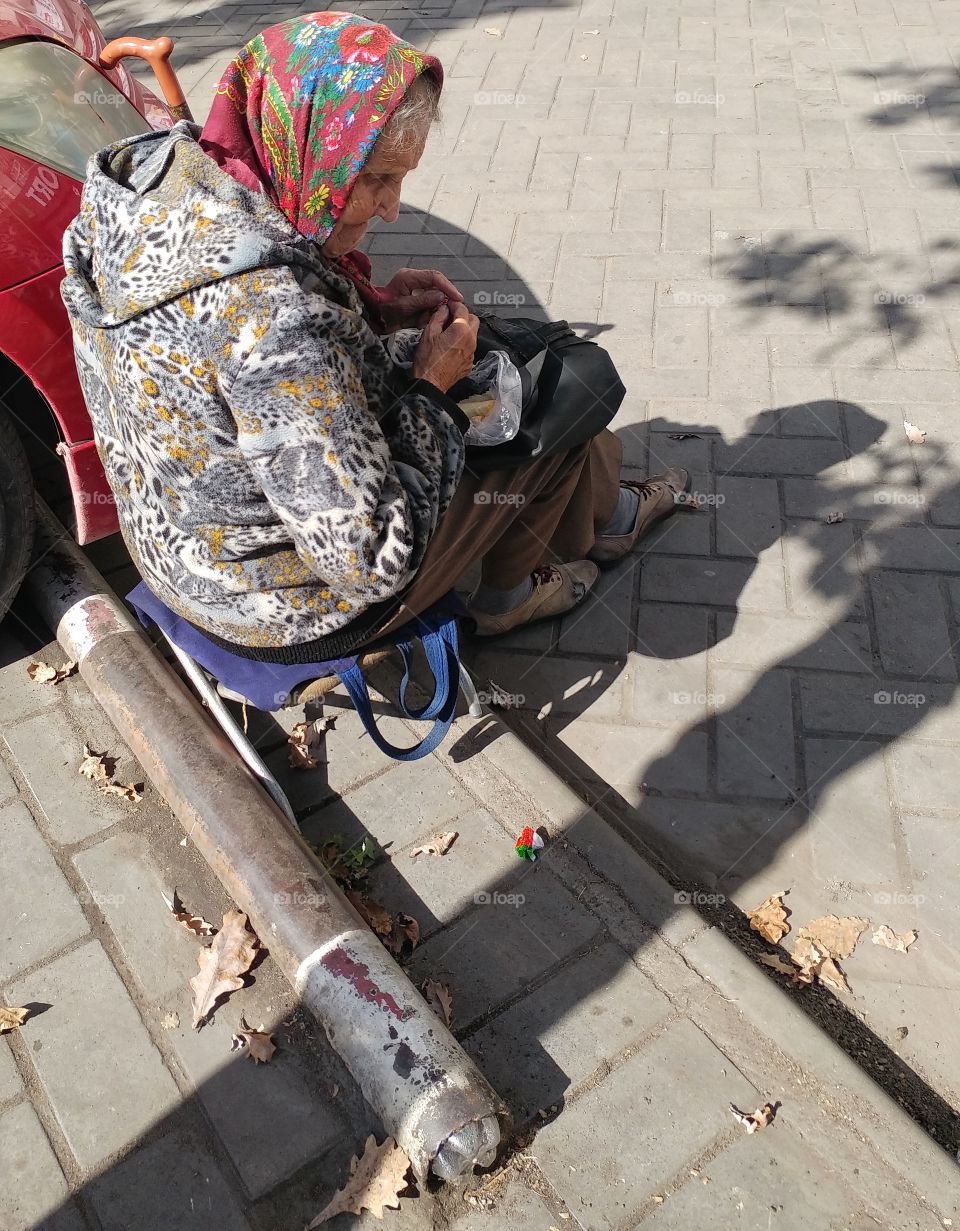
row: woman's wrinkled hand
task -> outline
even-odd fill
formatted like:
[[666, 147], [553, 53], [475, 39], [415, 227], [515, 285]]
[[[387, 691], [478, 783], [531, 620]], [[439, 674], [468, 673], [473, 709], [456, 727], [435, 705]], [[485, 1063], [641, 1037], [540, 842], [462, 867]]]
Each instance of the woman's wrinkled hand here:
[[425, 326], [413, 360], [412, 370], [414, 378], [425, 379], [445, 393], [470, 372], [474, 362], [479, 321], [462, 303], [444, 304], [435, 310]]
[[403, 328], [419, 328], [425, 326], [433, 312], [448, 303], [463, 303], [463, 296], [445, 276], [437, 271], [406, 268], [398, 271], [383, 289], [390, 296], [381, 306], [381, 313], [388, 333]]

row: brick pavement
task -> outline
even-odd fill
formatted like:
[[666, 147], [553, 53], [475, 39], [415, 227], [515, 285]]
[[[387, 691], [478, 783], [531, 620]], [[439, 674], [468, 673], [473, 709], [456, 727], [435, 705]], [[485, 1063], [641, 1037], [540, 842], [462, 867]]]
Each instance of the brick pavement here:
[[[856, 1050], [872, 1039], [894, 1076], [920, 1075], [942, 1138], [957, 1108], [953, 762], [959, 539], [956, 318], [949, 294], [957, 274], [950, 41], [957, 6], [879, 2], [751, 6], [742, 0], [636, 5], [620, 0], [541, 4], [355, 4], [442, 56], [448, 75], [444, 123], [410, 185], [401, 223], [369, 240], [381, 274], [407, 262], [443, 268], [465, 291], [511, 310], [569, 316], [611, 348], [631, 390], [616, 426], [637, 474], [675, 459], [690, 467], [706, 508], [676, 516], [575, 618], [478, 651], [476, 668], [526, 700], [506, 717], [562, 770], [581, 796], [674, 879], [745, 906], [788, 886], [795, 919], [839, 908], [922, 933], [908, 957], [865, 947], [848, 964], [851, 1014], [825, 1018]], [[536, 1136], [494, 1189], [495, 1210], [404, 1201], [397, 1227], [561, 1226], [687, 1226], [704, 1218], [767, 1227], [936, 1226], [957, 1212], [950, 1186], [849, 1076], [826, 1043], [761, 976], [735, 963], [728, 942], [658, 890], [641, 861], [588, 812], [560, 822], [570, 838], [524, 882], [523, 908], [478, 906], [476, 892], [519, 892], [509, 839], [518, 814], [531, 819], [555, 787], [510, 785], [505, 739], [467, 733], [421, 767], [386, 767], [345, 717], [334, 737], [329, 793], [300, 779], [296, 803], [311, 834], [368, 832], [393, 845], [374, 875], [383, 899], [418, 914], [425, 931], [412, 971], [444, 975], [455, 987], [458, 1032]], [[154, 892], [172, 880], [211, 916], [225, 903], [150, 791], [139, 811], [80, 794], [70, 767], [83, 732], [121, 748], [76, 680], [50, 691], [29, 687], [7, 622], [3, 692], [4, 881], [20, 889], [6, 901], [1, 990], [52, 1005], [0, 1053], [0, 1152], [19, 1183], [1, 1186], [11, 1226], [294, 1228], [322, 1203], [371, 1124], [354, 1088], [310, 1027], [291, 1028], [269, 1073], [223, 1054], [228, 1013], [217, 1035], [162, 1028], [165, 1013], [186, 1014], [182, 987], [195, 959]], [[150, 20], [179, 39], [178, 61], [199, 118], [228, 55], [257, 29], [300, 9], [256, 4], [157, 6]], [[776, 1130], [743, 1140], [724, 1106], [758, 1096], [784, 1099]], [[266, 962], [246, 1003], [266, 1021], [291, 1020], [291, 995]], [[440, 822], [462, 829], [459, 859], [439, 866], [403, 853]], [[111, 0], [95, 9], [108, 34], [153, 32], [134, 7]], [[282, 762], [282, 733], [270, 722], [257, 734], [267, 755]], [[904, 417], [930, 433], [922, 449], [905, 442]], [[778, 1025], [774, 1041], [758, 1030], [757, 1005]], [[918, 1201], [907, 1172], [940, 1216]]]

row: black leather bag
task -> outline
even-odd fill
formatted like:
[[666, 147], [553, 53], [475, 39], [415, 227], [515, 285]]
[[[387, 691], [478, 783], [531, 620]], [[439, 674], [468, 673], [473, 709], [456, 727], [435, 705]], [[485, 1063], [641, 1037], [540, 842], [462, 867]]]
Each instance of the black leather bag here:
[[[511, 469], [584, 443], [607, 427], [618, 411], [626, 392], [610, 355], [596, 343], [578, 338], [566, 321], [542, 322], [529, 318], [500, 316], [478, 311], [481, 321], [478, 333], [477, 360], [494, 349], [506, 352], [520, 372], [523, 389], [521, 421], [517, 435], [510, 441], [487, 447], [467, 445], [465, 468], [476, 476], [498, 469]], [[456, 400], [468, 396], [472, 390], [462, 381], [448, 392]]]

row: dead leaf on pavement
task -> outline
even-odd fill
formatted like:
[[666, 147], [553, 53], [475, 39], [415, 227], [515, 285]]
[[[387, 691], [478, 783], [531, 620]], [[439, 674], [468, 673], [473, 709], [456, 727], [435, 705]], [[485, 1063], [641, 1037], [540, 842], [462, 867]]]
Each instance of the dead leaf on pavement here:
[[906, 436], [909, 442], [915, 444], [924, 444], [926, 437], [926, 431], [904, 420], [904, 428]]
[[772, 943], [777, 944], [790, 930], [790, 925], [787, 921], [788, 912], [783, 903], [784, 892], [770, 896], [756, 908], [747, 912], [751, 929], [755, 930]]
[[831, 914], [810, 921], [799, 928], [797, 934], [798, 939], [809, 938], [821, 947], [829, 958], [843, 959], [850, 956], [863, 932], [869, 924], [869, 920], [853, 916], [841, 917]]
[[759, 954], [759, 961], [763, 964], [775, 970], [779, 973], [790, 975], [791, 977], [796, 976], [798, 968], [790, 962], [785, 961], [777, 955], [767, 954]]
[[411, 859], [423, 854], [441, 856], [446, 854], [458, 836], [456, 831], [436, 835], [428, 842], [411, 850]]
[[359, 1216], [364, 1208], [369, 1210], [378, 1220], [382, 1220], [384, 1209], [399, 1209], [399, 1195], [407, 1186], [406, 1176], [410, 1166], [408, 1157], [390, 1136], [380, 1147], [372, 1134], [367, 1140], [362, 1156], [352, 1157], [349, 1179], [322, 1212], [309, 1223], [306, 1231], [312, 1231], [339, 1214], [348, 1212]]
[[844, 520], [844, 513], [838, 510], [829, 512], [825, 518], [826, 524], [833, 524], [841, 522]]
[[413, 949], [420, 940], [420, 927], [416, 919], [399, 911], [394, 920], [390, 933], [383, 938], [383, 943], [394, 956], [399, 956], [408, 941]]
[[84, 748], [84, 758], [79, 767], [78, 772], [96, 783], [108, 782], [112, 777], [116, 759], [109, 756], [105, 752], [98, 753], [85, 743]]
[[351, 890], [346, 893], [347, 898], [355, 908], [370, 928], [379, 936], [387, 935], [392, 931], [394, 922], [393, 917], [383, 906], [355, 890]]
[[189, 981], [194, 993], [193, 1008], [193, 1025], [196, 1030], [201, 1027], [220, 998], [242, 987], [244, 977], [254, 960], [259, 942], [256, 936], [249, 930], [247, 916], [240, 911], [232, 910], [224, 915], [222, 927], [208, 947], [201, 948], [198, 953], [199, 973]]
[[918, 934], [916, 930], [912, 930], [902, 933], [896, 933], [887, 925], [880, 925], [872, 936], [872, 943], [900, 952], [906, 953], [912, 944], [916, 941]]
[[61, 667], [56, 668], [42, 661], [31, 662], [27, 668], [27, 673], [32, 682], [47, 683], [55, 685], [72, 675], [77, 669], [77, 662], [68, 659]]
[[232, 1036], [231, 1043], [231, 1051], [244, 1050], [257, 1063], [269, 1063], [277, 1048], [272, 1042], [273, 1033], [250, 1029], [243, 1017], [241, 1016], [237, 1033]]
[[821, 982], [839, 991], [850, 992], [850, 987], [843, 972], [832, 958], [826, 956], [819, 968], [818, 977]]
[[185, 908], [175, 889], [171, 900], [162, 894], [163, 899], [174, 917], [181, 925], [198, 937], [214, 936], [218, 929], [201, 917], [194, 914]]
[[801, 928], [792, 956], [798, 967], [794, 981], [799, 985], [808, 985], [817, 980], [840, 991], [850, 992], [850, 988], [843, 973], [825, 947], [810, 936], [800, 934], [805, 930]]
[[9, 1032], [23, 1024], [29, 1016], [29, 1009], [24, 1007], [12, 1007], [0, 1006], [0, 1034]]
[[494, 27], [486, 27], [483, 32], [487, 35], [492, 37], [499, 38], [503, 38], [503, 32], [501, 29]]
[[746, 1129], [749, 1135], [767, 1126], [773, 1122], [780, 1104], [772, 1104], [768, 1102], [752, 1113], [748, 1114], [741, 1111], [733, 1104], [729, 1104], [731, 1112]]
[[425, 998], [430, 1007], [448, 1028], [452, 1021], [452, 993], [449, 987], [433, 979], [427, 979], [422, 986], [422, 991]]
[[102, 793], [122, 796], [132, 803], [139, 803], [143, 797], [142, 784], [125, 784], [112, 780], [98, 784]]

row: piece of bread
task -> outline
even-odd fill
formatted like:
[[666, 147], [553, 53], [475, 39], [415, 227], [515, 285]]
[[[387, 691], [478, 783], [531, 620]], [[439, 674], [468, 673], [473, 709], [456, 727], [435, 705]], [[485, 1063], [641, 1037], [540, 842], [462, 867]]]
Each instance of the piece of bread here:
[[496, 397], [488, 394], [478, 394], [459, 402], [458, 405], [472, 422], [482, 421], [490, 414], [496, 403]]

